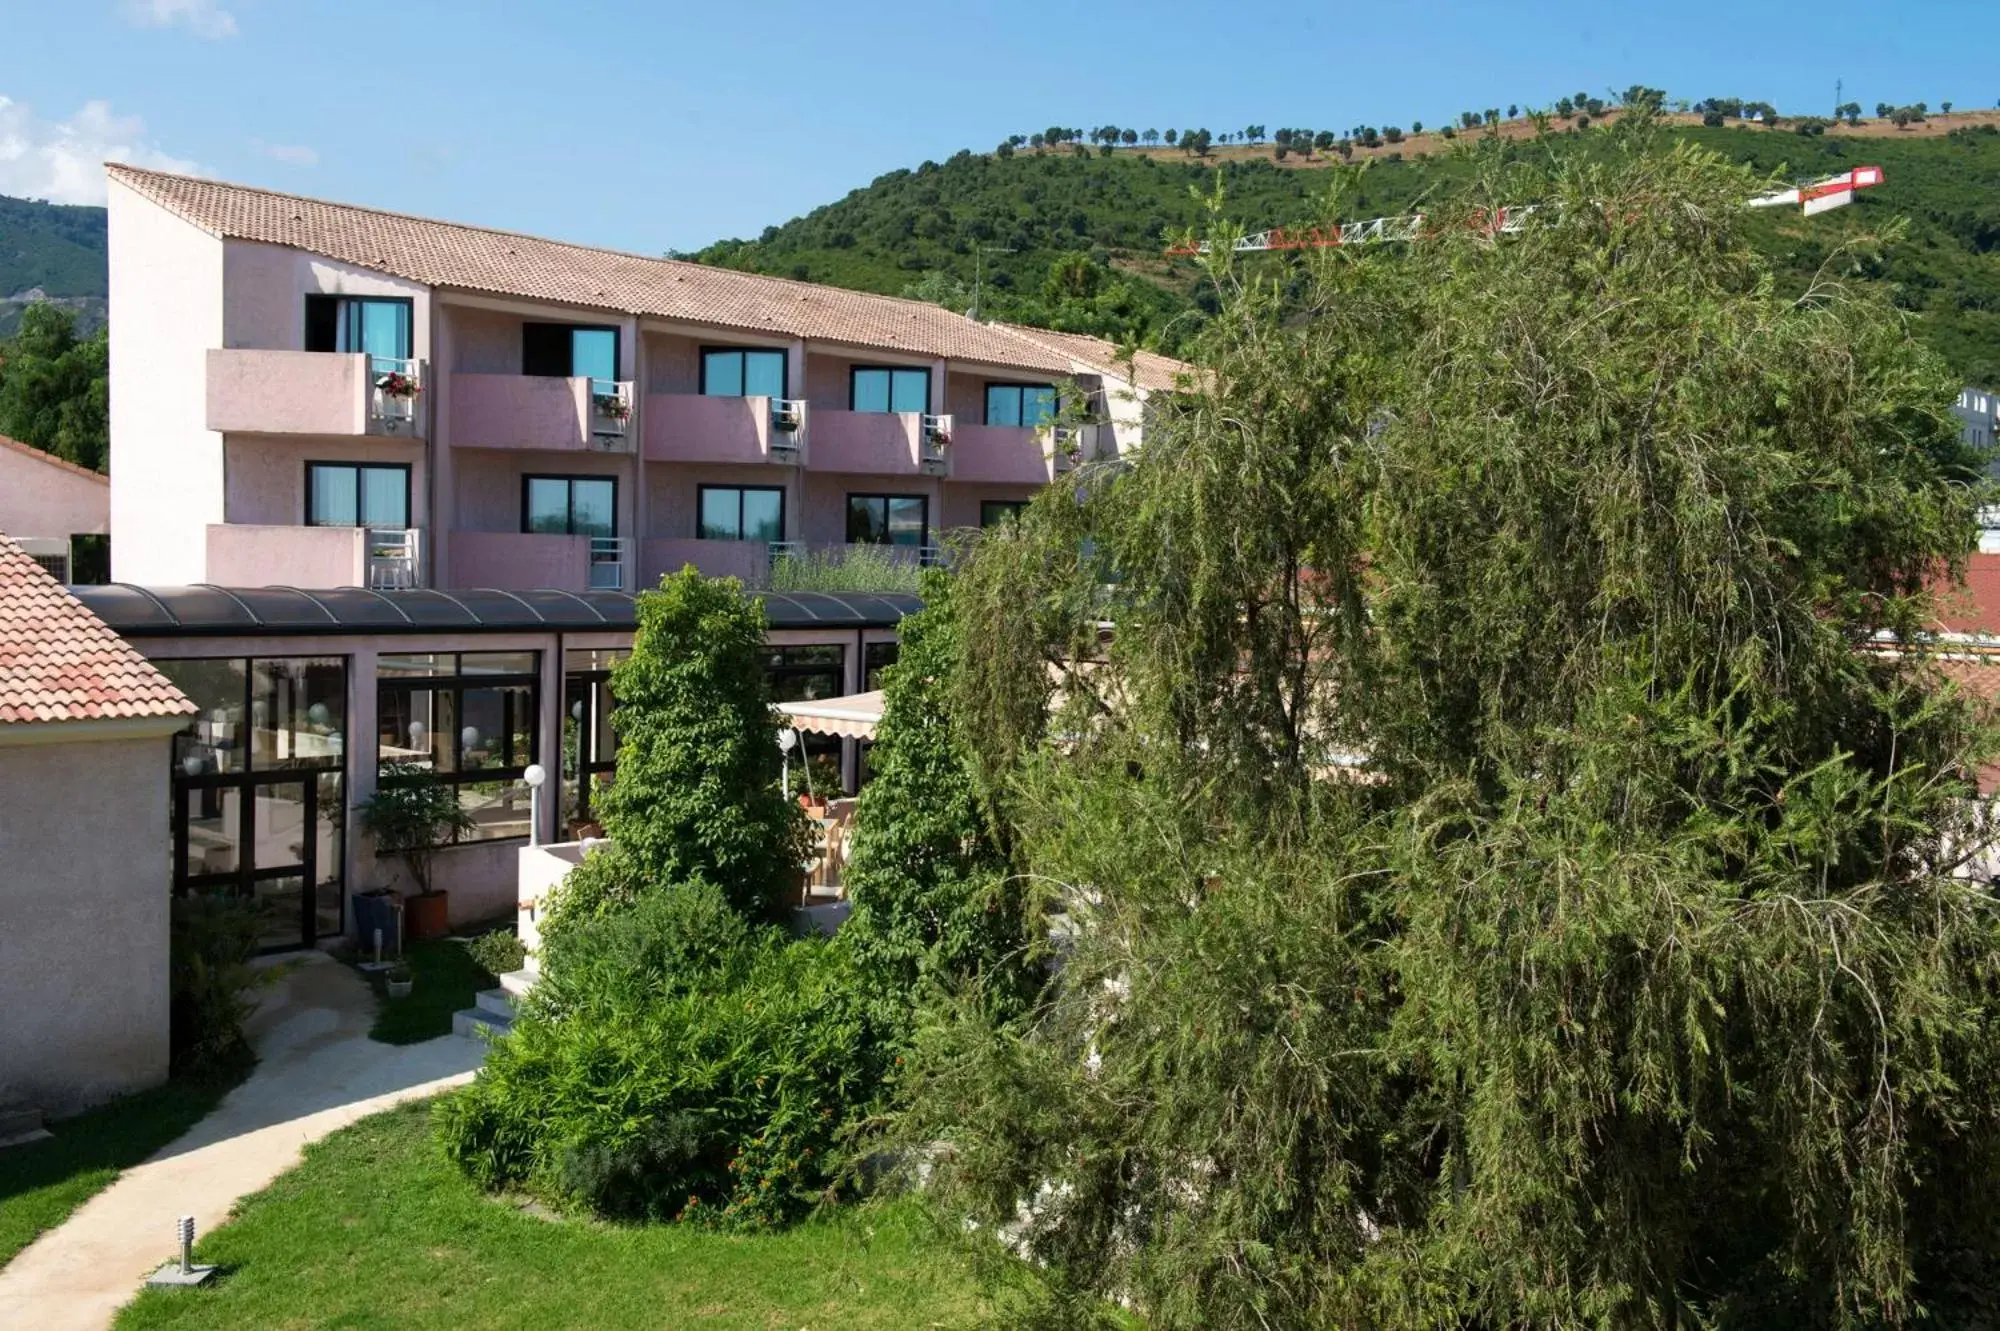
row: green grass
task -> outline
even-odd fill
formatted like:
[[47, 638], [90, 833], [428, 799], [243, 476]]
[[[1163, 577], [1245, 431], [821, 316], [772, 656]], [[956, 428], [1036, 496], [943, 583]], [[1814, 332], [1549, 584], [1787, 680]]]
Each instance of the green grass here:
[[304, 1163], [240, 1204], [235, 1219], [200, 1240], [198, 1258], [223, 1266], [225, 1274], [210, 1290], [146, 1292], [119, 1317], [119, 1328], [262, 1328], [312, 1325], [357, 1328], [562, 1327], [847, 1328], [887, 1329], [965, 1326], [986, 1312], [965, 1256], [911, 1204], [897, 1204], [762, 1236], [730, 1236], [679, 1226], [630, 1227], [539, 1218], [479, 1193], [444, 1157], [429, 1128], [429, 1104], [418, 1103], [367, 1119], [307, 1149]]
[[498, 977], [483, 963], [495, 954], [477, 940], [450, 938], [409, 942], [404, 958], [413, 973], [414, 985], [409, 995], [399, 999], [388, 998], [382, 973], [363, 972], [383, 1004], [369, 1035], [376, 1041], [393, 1045], [416, 1044], [450, 1032], [453, 1013], [473, 1006], [477, 992], [496, 986]]
[[201, 1120], [248, 1071], [248, 1059], [239, 1067], [198, 1077], [181, 1078], [50, 1125], [55, 1139], [0, 1152], [0, 1266], [45, 1231], [61, 1223], [79, 1206], [113, 1182], [123, 1170], [144, 1160]]

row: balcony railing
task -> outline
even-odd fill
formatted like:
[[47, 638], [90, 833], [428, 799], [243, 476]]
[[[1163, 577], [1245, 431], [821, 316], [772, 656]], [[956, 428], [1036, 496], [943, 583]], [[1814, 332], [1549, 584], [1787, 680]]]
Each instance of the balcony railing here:
[[633, 539], [628, 537], [591, 537], [590, 541], [587, 585], [592, 590], [631, 591], [633, 557]]
[[782, 559], [803, 557], [807, 547], [803, 541], [778, 541], [768, 543], [768, 562], [774, 565]]
[[371, 433], [375, 429], [390, 433], [414, 433], [419, 396], [425, 389], [420, 361], [369, 355], [368, 364]]
[[924, 414], [921, 419], [919, 454], [920, 471], [925, 475], [944, 476], [950, 475], [950, 450], [952, 443], [953, 417], [948, 414]]
[[1053, 469], [1058, 474], [1067, 473], [1095, 455], [1097, 428], [1093, 423], [1051, 427]]
[[593, 446], [607, 451], [620, 452], [633, 452], [636, 437], [630, 426], [635, 397], [633, 382], [591, 379], [588, 384], [590, 435]]
[[773, 462], [798, 463], [803, 457], [807, 434], [808, 403], [802, 399], [773, 398], [771, 402], [771, 433], [769, 437], [768, 454]]
[[374, 589], [406, 589], [420, 586], [419, 531], [415, 529], [368, 528], [366, 532], [366, 562], [367, 586]]

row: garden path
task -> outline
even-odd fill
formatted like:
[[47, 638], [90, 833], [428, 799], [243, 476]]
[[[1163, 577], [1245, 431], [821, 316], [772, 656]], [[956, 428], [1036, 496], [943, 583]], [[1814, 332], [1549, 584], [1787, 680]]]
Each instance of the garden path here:
[[0, 1269], [0, 1327], [63, 1331], [106, 1328], [150, 1273], [177, 1253], [173, 1222], [180, 1215], [194, 1215], [198, 1234], [220, 1225], [238, 1198], [261, 1189], [300, 1160], [303, 1147], [343, 1126], [401, 1101], [431, 1095], [469, 1080], [484, 1056], [484, 1044], [452, 1035], [397, 1048], [369, 1040], [377, 1002], [369, 986], [349, 968], [315, 951], [287, 963], [247, 1026], [260, 1061], [250, 1076], [188, 1133], [135, 1167]]

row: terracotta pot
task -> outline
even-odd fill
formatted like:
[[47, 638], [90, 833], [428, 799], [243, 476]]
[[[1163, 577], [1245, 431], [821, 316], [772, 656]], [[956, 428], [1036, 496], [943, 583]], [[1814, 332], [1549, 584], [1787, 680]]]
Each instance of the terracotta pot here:
[[407, 896], [404, 902], [404, 923], [409, 937], [418, 940], [433, 939], [445, 936], [449, 931], [448, 908], [448, 893], [443, 890]]

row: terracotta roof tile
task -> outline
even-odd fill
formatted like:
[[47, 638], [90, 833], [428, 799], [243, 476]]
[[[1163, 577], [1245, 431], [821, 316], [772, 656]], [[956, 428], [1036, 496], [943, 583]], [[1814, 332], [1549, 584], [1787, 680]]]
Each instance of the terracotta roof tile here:
[[1186, 363], [1150, 351], [1140, 350], [1134, 352], [1129, 372], [1116, 344], [1091, 336], [996, 322], [992, 327], [1047, 350], [1123, 378], [1129, 378], [1137, 387], [1148, 390], [1173, 391], [1191, 371]]
[[164, 675], [95, 616], [11, 540], [0, 534], [0, 725], [127, 717], [166, 717], [192, 714], [197, 708]]
[[[916, 353], [1061, 374], [1070, 373], [1070, 356], [1018, 331], [978, 322], [936, 305], [685, 262], [617, 252], [109, 163], [108, 175], [178, 216], [214, 235], [293, 247], [432, 286], [556, 301], [576, 306]], [[1095, 345], [1093, 356], [1106, 356], [1110, 344], [1084, 338]]]
[[68, 471], [108, 486], [109, 478], [105, 475], [6, 436], [0, 434], [0, 446], [29, 456], [39, 461]]

